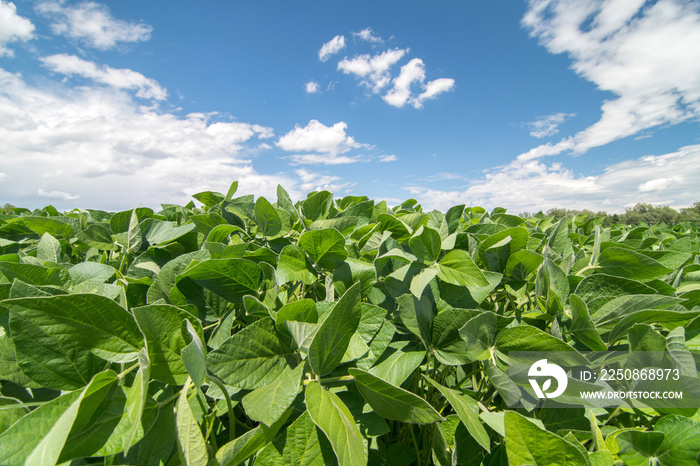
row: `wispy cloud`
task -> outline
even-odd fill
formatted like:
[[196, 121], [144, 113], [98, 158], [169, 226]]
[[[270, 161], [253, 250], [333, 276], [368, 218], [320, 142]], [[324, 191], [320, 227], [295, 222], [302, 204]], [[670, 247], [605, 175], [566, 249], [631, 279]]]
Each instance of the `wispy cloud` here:
[[700, 46], [700, 5], [696, 2], [676, 0], [662, 0], [652, 3], [641, 0], [622, 0], [602, 2], [595, 0], [530, 0], [528, 10], [521, 23], [553, 54], [566, 53], [573, 61], [572, 68], [577, 74], [594, 83], [602, 90], [612, 92], [617, 98], [603, 102], [600, 120], [572, 137], [568, 142], [553, 146], [540, 153], [550, 155], [568, 150], [581, 154], [588, 150], [660, 125], [677, 124], [700, 116]]
[[372, 43], [376, 44], [383, 43], [383, 39], [380, 37], [375, 35], [371, 28], [366, 28], [359, 32], [353, 32], [353, 37], [357, 38], [363, 41]]
[[63, 201], [74, 200], [80, 198], [80, 195], [72, 195], [69, 193], [61, 191], [46, 191], [40, 188], [37, 192], [38, 195], [42, 197], [62, 199]]
[[677, 208], [686, 207], [697, 201], [697, 181], [700, 177], [700, 144], [681, 148], [676, 152], [660, 155], [650, 155], [610, 165], [599, 174], [591, 176], [578, 175], [558, 163], [547, 164], [540, 160], [517, 160], [506, 166], [489, 172], [483, 179], [472, 182], [468, 188], [463, 190], [438, 190], [416, 185], [405, 187], [409, 192], [430, 208], [446, 208], [457, 203], [467, 203], [471, 205], [482, 205], [489, 208], [500, 206], [506, 207], [515, 212], [546, 210], [555, 207], [578, 209], [605, 210], [609, 212], [619, 212], [638, 203], [671, 205]]
[[414, 107], [421, 108], [424, 101], [433, 99], [442, 93], [447, 92], [452, 90], [455, 84], [455, 80], [450, 78], [440, 78], [429, 82], [424, 86], [424, 90], [413, 102]]
[[307, 82], [304, 87], [306, 92], [310, 94], [316, 93], [319, 92], [319, 84], [316, 82], [312, 80], [312, 81]]
[[146, 77], [140, 73], [129, 69], [115, 69], [105, 65], [99, 66], [93, 62], [87, 61], [73, 55], [59, 54], [41, 58], [42, 63], [52, 71], [69, 76], [78, 76], [121, 89], [135, 89], [137, 97], [146, 99], [165, 100], [168, 92], [154, 80]]
[[327, 61], [330, 57], [338, 52], [345, 47], [345, 37], [342, 35], [337, 35], [332, 39], [328, 42], [324, 44], [321, 48], [318, 53], [319, 59], [323, 62]]
[[86, 2], [73, 5], [67, 5], [62, 1], [41, 1], [36, 5], [37, 10], [52, 20], [51, 28], [55, 34], [67, 36], [89, 46], [102, 50], [112, 49], [121, 43], [148, 41], [153, 27], [140, 22], [132, 22], [116, 19], [111, 14], [108, 7], [94, 2]]
[[305, 169], [298, 169], [293, 172], [298, 176], [299, 182], [299, 187], [305, 192], [317, 191], [322, 190], [327, 190], [335, 194], [356, 184], [351, 182], [340, 183], [341, 179], [340, 177], [331, 175], [325, 175], [318, 173], [309, 171]]
[[391, 155], [383, 155], [379, 157], [379, 161], [382, 162], [393, 162], [398, 160], [397, 156], [393, 154], [389, 154]]
[[533, 121], [522, 124], [530, 130], [530, 135], [536, 138], [542, 138], [551, 136], [559, 132], [558, 128], [566, 119], [576, 116], [572, 113], [557, 113], [552, 115], [540, 116]]
[[31, 21], [24, 17], [18, 15], [16, 7], [13, 2], [0, 1], [0, 57], [4, 56], [13, 57], [13, 51], [5, 46], [8, 44], [19, 41], [25, 42], [33, 38], [35, 28]]
[[463, 176], [448, 172], [438, 172], [437, 174], [423, 178], [422, 180], [431, 182], [446, 181], [450, 181], [461, 180], [465, 178]]

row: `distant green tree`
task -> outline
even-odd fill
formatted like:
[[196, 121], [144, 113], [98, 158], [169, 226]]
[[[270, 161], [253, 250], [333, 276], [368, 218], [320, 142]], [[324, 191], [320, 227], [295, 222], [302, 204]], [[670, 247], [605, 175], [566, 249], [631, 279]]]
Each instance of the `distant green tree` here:
[[700, 201], [696, 201], [691, 207], [681, 209], [679, 216], [678, 221], [700, 221]]

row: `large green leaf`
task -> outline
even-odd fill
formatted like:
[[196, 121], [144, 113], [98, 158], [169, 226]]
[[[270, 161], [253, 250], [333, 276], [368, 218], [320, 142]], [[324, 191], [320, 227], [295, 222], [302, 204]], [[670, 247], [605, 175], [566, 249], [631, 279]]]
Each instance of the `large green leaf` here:
[[269, 317], [257, 321], [242, 330], [227, 340], [216, 350], [207, 355], [207, 365], [210, 371], [230, 386], [249, 390], [253, 390], [269, 384], [276, 380], [286, 370], [293, 357], [294, 353], [277, 332], [273, 321]]
[[71, 289], [74, 289], [76, 285], [87, 282], [104, 283], [108, 281], [114, 277], [116, 273], [116, 269], [108, 265], [95, 262], [82, 262], [71, 267], [68, 271], [71, 279], [72, 287]]
[[216, 466], [237, 465], [271, 442], [289, 417], [291, 410], [287, 410], [278, 421], [269, 427], [265, 425], [260, 425], [221, 447], [216, 453], [215, 459], [212, 461], [211, 466]]
[[296, 281], [300, 281], [307, 285], [310, 285], [317, 281], [318, 277], [313, 271], [313, 269], [303, 250], [295, 245], [286, 245], [279, 254], [277, 270], [277, 278], [280, 285], [289, 282]]
[[399, 386], [417, 369], [425, 358], [425, 351], [421, 351], [411, 350], [407, 348], [400, 348], [387, 355], [390, 351], [386, 351], [378, 363], [369, 369], [368, 372], [394, 385]]
[[480, 311], [472, 310], [448, 308], [438, 313], [433, 320], [432, 329], [432, 341], [434, 353], [436, 357], [441, 363], [449, 365], [462, 365], [473, 361], [468, 350], [468, 345], [464, 345], [464, 340], [460, 333], [460, 329], [473, 317]]
[[59, 287], [67, 286], [70, 282], [70, 277], [68, 272], [62, 268], [48, 268], [37, 265], [16, 263], [14, 262], [0, 261], [0, 275], [5, 276], [9, 282], [17, 279], [28, 284], [37, 286], [48, 285]]
[[627, 249], [611, 247], [601, 252], [597, 267], [602, 272], [611, 275], [618, 276], [634, 280], [650, 280], [668, 274], [671, 270], [650, 257], [646, 255]]
[[478, 443], [482, 447], [487, 451], [490, 451], [490, 438], [479, 417], [479, 409], [476, 401], [468, 395], [446, 387], [426, 376], [424, 376], [428, 382], [438, 389], [443, 396], [447, 399], [471, 435]]
[[263, 197], [259, 197], [256, 201], [254, 210], [255, 220], [258, 227], [258, 231], [265, 237], [273, 237], [280, 233], [282, 229], [282, 223], [278, 214], [274, 207]]
[[37, 259], [43, 262], [47, 261], [57, 263], [61, 263], [62, 250], [60, 242], [49, 233], [44, 233], [37, 245]]
[[664, 439], [664, 432], [641, 431], [631, 430], [619, 433], [615, 438], [620, 448], [618, 455], [624, 462], [628, 466], [650, 466], [652, 458], [656, 458], [658, 448], [662, 443]]
[[411, 248], [411, 252], [421, 261], [427, 263], [432, 263], [438, 260], [441, 250], [441, 246], [442, 244], [440, 234], [435, 230], [423, 225], [409, 241], [409, 247]]
[[263, 273], [259, 266], [253, 262], [245, 259], [234, 259], [211, 259], [200, 263], [190, 268], [179, 276], [189, 278], [202, 287], [211, 291], [231, 302], [240, 303], [245, 294], [256, 294], [263, 279]]
[[289, 407], [299, 392], [300, 384], [303, 373], [304, 365], [300, 364], [294, 369], [287, 367], [283, 373], [274, 381], [270, 384], [254, 390], [243, 397], [242, 403], [248, 417], [269, 426], [278, 421], [281, 416]]
[[459, 334], [466, 342], [466, 352], [469, 358], [473, 360], [485, 360], [491, 358], [491, 352], [496, 334], [497, 328], [497, 317], [495, 313], [486, 311], [470, 319], [464, 326], [459, 329]]
[[[181, 392], [177, 405], [176, 417], [177, 435], [181, 456], [187, 466], [195, 466], [206, 465], [208, 462], [208, 454], [206, 444], [198, 423], [188, 401], [188, 393], [191, 379], [187, 378]], [[195, 393], [199, 390], [195, 388]]]
[[359, 430], [350, 412], [337, 395], [325, 389], [315, 381], [308, 384], [305, 391], [305, 399], [308, 412], [313, 421], [325, 434], [329, 440], [336, 455], [340, 466], [362, 466], [366, 465], [365, 447]]
[[526, 325], [522, 325], [517, 327], [508, 328], [498, 333], [495, 342], [495, 346], [498, 350], [503, 352], [516, 351], [529, 352], [533, 351], [548, 352], [554, 351], [561, 352], [567, 352], [567, 356], [561, 355], [559, 361], [564, 364], [577, 365], [586, 365], [590, 364], [585, 357], [563, 341], [543, 331], [531, 326]]
[[399, 309], [399, 315], [405, 327], [421, 339], [426, 347], [431, 347], [432, 339], [432, 327], [434, 316], [433, 304], [428, 296], [424, 294], [419, 300], [412, 294], [404, 294], [397, 299]]
[[322, 466], [338, 464], [333, 452], [332, 447], [324, 435], [311, 419], [309, 412], [307, 410], [257, 455], [255, 464], [262, 466]]
[[658, 420], [654, 426], [654, 431], [664, 433], [664, 440], [658, 450], [658, 458], [662, 466], [689, 466], [697, 464], [697, 457], [700, 450], [700, 423], [692, 419], [677, 415], [669, 415]]
[[348, 289], [321, 323], [314, 337], [309, 346], [308, 354], [310, 363], [313, 370], [317, 375], [323, 375], [333, 370], [340, 363], [353, 335], [358, 327], [362, 316], [360, 301], [360, 282]]
[[136, 308], [132, 310], [141, 331], [144, 336], [149, 360], [151, 364], [151, 377], [172, 385], [181, 385], [189, 376], [181, 356], [181, 350], [187, 346], [187, 342], [183, 336], [181, 329], [184, 321], [187, 320], [196, 327], [202, 327], [190, 314], [174, 306], [161, 304], [155, 304]]
[[509, 464], [513, 466], [523, 466], [527, 465], [538, 466], [589, 466], [586, 456], [575, 446], [554, 433], [542, 429], [520, 414], [508, 411], [505, 415], [505, 441]]
[[32, 324], [45, 333], [54, 337], [66, 345], [71, 345], [85, 349], [102, 358], [112, 362], [125, 362], [134, 360], [139, 350], [143, 345], [142, 337], [132, 315], [116, 303], [106, 297], [90, 294], [73, 294], [47, 297], [21, 298], [6, 301], [2, 304], [10, 310], [12, 319], [19, 319], [23, 322]]
[[341, 233], [332, 228], [330, 229], [315, 230], [305, 232], [299, 239], [299, 245], [309, 256], [313, 262], [326, 269], [334, 269], [342, 264], [344, 260], [348, 257], [348, 253], [345, 247], [345, 239]]
[[656, 294], [656, 290], [638, 281], [601, 273], [592, 275], [585, 278], [580, 282], [576, 288], [575, 293], [585, 301], [591, 315], [595, 316], [596, 312], [606, 303], [622, 296], [629, 295], [647, 295]]
[[585, 345], [590, 349], [594, 351], [606, 351], [607, 347], [601, 338], [599, 333], [588, 312], [588, 308], [583, 300], [573, 293], [569, 298], [571, 306], [571, 324], [570, 331], [573, 337]]
[[428, 402], [413, 393], [391, 384], [368, 372], [358, 369], [350, 369], [349, 372], [354, 378], [357, 387], [363, 397], [378, 414], [387, 419], [416, 424], [429, 424], [445, 420]]
[[92, 398], [88, 404], [99, 405], [117, 381], [116, 373], [110, 371], [106, 371], [95, 376], [92, 380], [84, 389], [67, 393], [41, 406], [22, 418], [14, 424], [0, 436], [0, 464], [11, 466], [28, 464], [35, 465], [52, 465], [56, 464], [67, 439], [75, 422], [86, 422], [91, 414], [84, 415], [82, 419], [78, 418], [82, 400]]
[[375, 269], [372, 263], [367, 262], [356, 259], [349, 258], [333, 271], [333, 282], [336, 292], [341, 295], [355, 283], [361, 283], [361, 296], [364, 298], [368, 296], [376, 282], [375, 273]]
[[483, 273], [474, 262], [467, 252], [456, 249], [449, 252], [442, 257], [438, 263], [438, 278], [443, 281], [450, 284], [467, 287], [489, 286], [489, 281]]

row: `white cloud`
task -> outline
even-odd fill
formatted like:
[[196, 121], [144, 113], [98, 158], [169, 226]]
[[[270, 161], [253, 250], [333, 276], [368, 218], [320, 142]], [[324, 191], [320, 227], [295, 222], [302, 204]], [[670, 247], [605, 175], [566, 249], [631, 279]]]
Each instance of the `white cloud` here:
[[348, 182], [344, 183], [337, 183], [342, 179], [338, 176], [324, 175], [303, 169], [298, 169], [294, 172], [298, 177], [299, 188], [305, 192], [327, 190], [335, 194], [342, 190], [355, 185], [355, 183]]
[[549, 137], [559, 132], [558, 127], [568, 118], [576, 116], [572, 113], [558, 113], [550, 115], [537, 117], [534, 121], [526, 123], [523, 125], [530, 129], [530, 135], [537, 138]]
[[643, 0], [530, 0], [529, 8], [521, 23], [552, 53], [567, 53], [573, 61], [572, 68], [577, 74], [594, 83], [602, 90], [612, 92], [617, 98], [603, 102], [601, 120], [573, 136], [570, 144], [559, 146], [561, 150], [571, 149], [576, 153], [583, 153], [588, 150], [660, 125], [676, 124], [700, 116], [700, 41], [700, 12], [698, 3], [678, 0], [660, 0], [654, 3]]
[[0, 68], [0, 166], [6, 175], [0, 184], [0, 199], [18, 206], [37, 207], [46, 204], [47, 195], [58, 208], [77, 207], [76, 198], [84, 207], [119, 210], [142, 204], [157, 208], [160, 203], [187, 203], [191, 194], [205, 190], [226, 191], [233, 180], [239, 180], [241, 192], [274, 197], [277, 183], [282, 184], [295, 199], [300, 197], [299, 183], [288, 174], [261, 174], [256, 171], [251, 162], [241, 158], [241, 154], [256, 140], [273, 136], [272, 129], [258, 125], [232, 121], [212, 121], [209, 115], [193, 114], [183, 117], [144, 107], [129, 94], [117, 88], [85, 87], [70, 89], [56, 83], [45, 89], [28, 85], [21, 77]]
[[415, 82], [423, 83], [425, 76], [425, 70], [423, 61], [419, 58], [415, 58], [402, 67], [399, 76], [393, 79], [393, 88], [382, 98], [388, 103], [393, 106], [401, 108], [409, 99], [411, 92], [411, 85]]
[[609, 212], [619, 212], [638, 203], [648, 203], [658, 205], [670, 205], [676, 208], [687, 207], [698, 200], [697, 181], [700, 177], [700, 145], [691, 145], [668, 154], [654, 156], [650, 155], [614, 164], [594, 176], [577, 175], [558, 163], [547, 164], [535, 159], [517, 160], [506, 166], [487, 173], [484, 179], [472, 183], [467, 189], [447, 191], [431, 189], [419, 186], [409, 186], [405, 188], [414, 195], [427, 207], [445, 209], [458, 203], [466, 203], [470, 205], [482, 205], [488, 208], [503, 206], [514, 212], [545, 210], [556, 207], [575, 209], [605, 210]]
[[13, 57], [13, 52], [4, 45], [18, 41], [28, 41], [33, 37], [34, 25], [26, 18], [17, 15], [17, 10], [15, 5], [11, 2], [0, 1], [0, 57], [4, 56]]
[[99, 67], [95, 63], [84, 60], [74, 55], [59, 54], [41, 58], [42, 63], [52, 71], [70, 76], [79, 76], [120, 89], [135, 89], [137, 97], [146, 99], [165, 100], [168, 92], [154, 80], [150, 79], [139, 73], [128, 69], [115, 69], [104, 65]]
[[304, 127], [296, 125], [294, 129], [281, 137], [276, 144], [279, 147], [288, 152], [315, 152], [327, 155], [333, 157], [347, 152], [353, 149], [367, 146], [357, 142], [351, 137], [346, 134], [347, 124], [341, 121], [329, 127], [321, 123], [317, 120], [312, 120]]
[[396, 155], [392, 154], [390, 155], [384, 155], [379, 157], [379, 161], [382, 162], [390, 162], [397, 161], [398, 159]]
[[424, 101], [434, 99], [440, 94], [452, 90], [455, 83], [455, 79], [445, 78], [441, 78], [428, 82], [425, 86], [425, 91], [419, 95], [416, 99], [413, 100], [413, 104], [415, 108], [421, 108]]
[[319, 51], [318, 55], [320, 60], [324, 62], [328, 60], [331, 56], [337, 53], [345, 47], [345, 37], [342, 35], [338, 35], [323, 45]]
[[337, 165], [354, 163], [368, 160], [361, 156], [330, 156], [327, 154], [312, 153], [310, 154], [297, 154], [285, 157], [284, 158], [289, 160], [296, 165]]
[[319, 90], [319, 84], [314, 81], [310, 81], [305, 84], [305, 91], [310, 94], [317, 93]]
[[381, 38], [375, 35], [371, 28], [366, 28], [359, 32], [353, 32], [353, 37], [356, 37], [366, 42], [375, 43], [382, 43], [383, 41]]
[[391, 76], [388, 70], [401, 59], [409, 50], [396, 48], [371, 56], [369, 54], [357, 55], [351, 59], [346, 57], [338, 63], [337, 68], [345, 74], [352, 74], [362, 79], [360, 83], [370, 88], [373, 92], [378, 93], [391, 82]]
[[68, 193], [61, 191], [50, 191], [48, 192], [40, 188], [37, 192], [38, 195], [42, 197], [62, 199], [63, 201], [74, 200], [80, 198], [80, 195], [72, 195]]
[[638, 190], [641, 192], [649, 192], [663, 190], [669, 187], [673, 183], [680, 182], [679, 178], [658, 178], [643, 183], [638, 186]]
[[443, 181], [448, 181], [461, 180], [465, 177], [453, 173], [447, 172], [438, 172], [437, 174], [427, 177], [422, 180], [432, 182]]
[[[400, 74], [392, 80], [393, 88], [382, 97], [386, 102], [393, 106], [400, 108], [407, 103], [411, 104], [415, 108], [422, 108], [424, 101], [433, 99], [442, 93], [449, 91], [454, 87], [455, 80], [447, 78], [441, 78], [425, 83], [425, 66], [423, 61], [418, 58], [414, 58], [401, 68]], [[415, 83], [424, 91], [416, 97], [411, 97], [412, 91], [412, 87]]]
[[113, 18], [107, 6], [92, 2], [86, 2], [75, 5], [66, 5], [64, 1], [43, 1], [36, 6], [37, 10], [53, 20], [52, 29], [55, 34], [64, 35], [92, 47], [102, 50], [112, 49], [122, 42], [136, 42], [149, 40], [153, 28], [146, 24], [125, 21]]

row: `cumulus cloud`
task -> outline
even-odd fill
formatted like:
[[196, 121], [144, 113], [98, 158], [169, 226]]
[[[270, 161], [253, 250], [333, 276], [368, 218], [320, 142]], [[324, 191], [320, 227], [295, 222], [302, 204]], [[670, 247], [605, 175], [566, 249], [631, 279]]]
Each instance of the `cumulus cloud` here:
[[314, 81], [310, 81], [305, 84], [305, 91], [310, 94], [317, 93], [319, 90], [319, 84]]
[[425, 79], [425, 70], [423, 61], [419, 58], [415, 58], [402, 67], [399, 76], [393, 79], [393, 88], [382, 98], [388, 103], [396, 107], [402, 107], [409, 99], [411, 92], [411, 85], [415, 82], [423, 82]]
[[99, 66], [92, 62], [84, 60], [74, 55], [58, 54], [41, 58], [42, 63], [52, 71], [69, 76], [79, 76], [120, 89], [135, 89], [137, 97], [146, 99], [165, 100], [168, 92], [158, 84], [155, 80], [147, 78], [142, 74], [129, 69], [115, 69], [105, 65]]
[[530, 0], [528, 10], [521, 23], [553, 54], [566, 53], [572, 60], [572, 68], [576, 73], [617, 97], [601, 104], [602, 115], [599, 121], [573, 136], [569, 143], [557, 147], [562, 151], [568, 149], [580, 154], [588, 150], [660, 125], [677, 124], [700, 116], [700, 46], [700, 7], [698, 3], [679, 0], [660, 0], [654, 3], [643, 0]]
[[341, 121], [331, 126], [327, 126], [315, 119], [311, 121], [304, 127], [296, 125], [294, 129], [290, 131], [279, 139], [276, 145], [286, 151], [291, 152], [315, 152], [332, 156], [345, 153], [356, 148], [365, 147], [366, 145], [356, 142], [351, 136], [346, 135], [347, 124]]
[[381, 38], [375, 35], [371, 28], [366, 28], [359, 32], [353, 32], [353, 37], [357, 38], [363, 41], [373, 43], [382, 43], [383, 41]]
[[379, 54], [372, 56], [368, 54], [357, 55], [350, 59], [346, 57], [338, 63], [337, 68], [345, 74], [351, 74], [361, 78], [361, 83], [374, 91], [373, 92], [378, 93], [391, 82], [390, 68], [400, 60], [408, 51], [408, 49], [397, 49], [387, 50]]
[[700, 177], [700, 145], [690, 145], [668, 154], [645, 156], [610, 165], [599, 174], [592, 176], [578, 175], [558, 163], [548, 164], [536, 159], [517, 160], [506, 166], [487, 173], [484, 178], [473, 183], [465, 189], [447, 190], [437, 190], [419, 186], [406, 186], [407, 190], [429, 208], [445, 208], [458, 203], [466, 203], [470, 205], [482, 205], [488, 208], [503, 206], [515, 212], [546, 210], [556, 207], [578, 209], [605, 210], [609, 212], [619, 212], [638, 203], [648, 203], [658, 205], [670, 205], [676, 208], [686, 207], [697, 201], [697, 181]]
[[551, 136], [558, 133], [558, 128], [566, 119], [576, 116], [572, 113], [558, 113], [550, 115], [542, 116], [537, 117], [534, 121], [523, 124], [530, 130], [530, 135], [536, 138], [542, 138]]
[[[391, 105], [399, 108], [409, 103], [415, 108], [422, 108], [424, 100], [434, 99], [437, 95], [450, 90], [454, 87], [454, 79], [443, 78], [425, 83], [425, 66], [423, 61], [419, 58], [415, 58], [402, 67], [399, 75], [392, 80], [393, 85], [392, 89], [383, 96], [384, 100]], [[416, 97], [411, 96], [414, 83], [424, 90], [422, 93]]]
[[64, 1], [42, 1], [35, 8], [41, 13], [52, 20], [51, 28], [55, 34], [64, 35], [88, 46], [103, 50], [111, 49], [122, 43], [145, 41], [149, 40], [153, 28], [146, 24], [115, 19], [111, 14], [108, 7], [94, 2], [86, 2], [73, 5], [66, 5]]
[[28, 19], [18, 15], [15, 3], [0, 1], [0, 57], [4, 56], [13, 57], [13, 51], [7, 48], [6, 44], [19, 41], [29, 41], [33, 36], [34, 26]]
[[45, 205], [48, 198], [59, 208], [74, 208], [79, 198], [82, 206], [116, 210], [131, 208], [141, 203], [157, 208], [160, 202], [187, 203], [192, 193], [207, 190], [225, 191], [233, 180], [239, 180], [241, 192], [274, 197], [277, 183], [284, 185], [295, 199], [301, 196], [297, 181], [288, 174], [261, 174], [242, 156], [250, 145], [273, 135], [272, 128], [242, 122], [213, 120], [213, 116], [197, 113], [181, 117], [142, 106], [128, 93], [118, 88], [86, 86], [70, 89], [57, 84], [46, 89], [27, 84], [21, 76], [0, 69], [0, 165], [5, 174], [0, 185], [0, 198], [15, 205], [34, 207]]
[[337, 53], [345, 47], [345, 37], [342, 35], [338, 35], [322, 46], [318, 53], [319, 59], [324, 62], [328, 60], [331, 56]]

